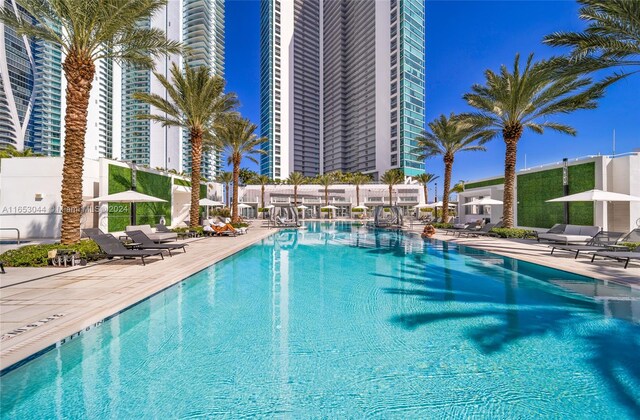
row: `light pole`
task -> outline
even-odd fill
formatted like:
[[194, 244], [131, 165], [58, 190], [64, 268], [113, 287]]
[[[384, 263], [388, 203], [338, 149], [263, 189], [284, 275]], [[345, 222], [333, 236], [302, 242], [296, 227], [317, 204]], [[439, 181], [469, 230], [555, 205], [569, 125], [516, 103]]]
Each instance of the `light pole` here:
[[[563, 195], [565, 196], [569, 195], [569, 190], [568, 167], [568, 158], [563, 158], [563, 174], [562, 178], [563, 186]], [[569, 203], [564, 201], [564, 223], [569, 225]]]

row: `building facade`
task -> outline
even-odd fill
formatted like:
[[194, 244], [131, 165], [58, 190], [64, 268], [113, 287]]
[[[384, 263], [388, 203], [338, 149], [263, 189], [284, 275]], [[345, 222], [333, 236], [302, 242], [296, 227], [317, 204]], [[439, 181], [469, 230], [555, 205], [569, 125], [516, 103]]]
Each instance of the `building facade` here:
[[415, 152], [415, 138], [424, 127], [424, 3], [418, 0], [364, 2], [341, 0], [332, 1], [314, 0], [270, 0], [261, 2], [261, 134], [268, 138], [261, 164], [261, 172], [277, 179], [284, 179], [295, 170], [308, 176], [333, 171], [370, 173], [377, 178], [388, 169], [401, 168], [408, 176], [421, 172], [422, 166]]
[[[640, 197], [640, 151], [614, 156], [592, 156], [570, 159], [565, 162], [556, 162], [516, 172], [514, 215], [515, 225], [526, 228], [549, 228], [557, 223], [564, 223], [599, 226], [605, 230], [625, 232], [640, 226], [640, 202], [573, 202], [567, 204], [569, 220], [564, 221], [564, 203], [549, 203], [545, 201], [564, 196], [563, 181], [565, 173], [569, 194], [574, 194], [594, 189], [631, 195]], [[465, 191], [458, 195], [461, 221], [473, 221], [483, 217], [496, 224], [502, 218], [503, 205], [481, 206], [464, 206], [471, 200], [483, 197], [489, 197], [501, 201], [504, 193], [504, 180], [503, 175], [465, 182]]]

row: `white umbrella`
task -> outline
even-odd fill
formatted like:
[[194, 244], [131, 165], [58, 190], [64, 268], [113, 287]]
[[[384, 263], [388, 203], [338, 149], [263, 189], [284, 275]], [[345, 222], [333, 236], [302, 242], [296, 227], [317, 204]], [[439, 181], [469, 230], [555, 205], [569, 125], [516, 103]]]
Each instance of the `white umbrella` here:
[[253, 208], [251, 207], [253, 206], [249, 205], [243, 203], [239, 203], [241, 204], [238, 204], [238, 208]]
[[481, 199], [475, 199], [469, 202], [464, 204], [465, 206], [478, 205], [484, 205], [488, 206], [495, 205], [502, 205], [503, 203], [502, 201], [496, 200], [489, 197], [485, 197]]
[[332, 205], [329, 205], [321, 207], [321, 209], [328, 209], [335, 210], [339, 208], [337, 207]]
[[92, 202], [107, 202], [130, 203], [139, 203], [162, 202], [167, 202], [166, 200], [155, 197], [137, 192], [137, 191], [130, 190], [128, 191], [121, 192], [86, 200]]
[[432, 207], [428, 204], [419, 204], [412, 207], [415, 209], [419, 209]]
[[271, 204], [265, 207], [266, 209], [270, 209], [275, 208], [275, 206]]
[[611, 202], [633, 202], [640, 201], [640, 197], [594, 189], [583, 192], [548, 200], [545, 202], [586, 202], [584, 201], [602, 202], [606, 201]]
[[[435, 202], [430, 204], [425, 205], [429, 208], [437, 207], [441, 207], [443, 206], [443, 202], [441, 201], [437, 201], [439, 202]], [[449, 205], [449, 207], [454, 207], [457, 205], [455, 204], [450, 202]]]
[[225, 205], [222, 203], [217, 201], [211, 200], [207, 198], [203, 198], [199, 200], [199, 205], [202, 206], [218, 207], [222, 207]]
[[366, 206], [364, 205], [360, 205], [358, 206], [353, 207], [353, 209], [366, 210], [370, 209]]
[[310, 207], [308, 207], [304, 205], [299, 205], [298, 204], [297, 209], [304, 210], [308, 209]]

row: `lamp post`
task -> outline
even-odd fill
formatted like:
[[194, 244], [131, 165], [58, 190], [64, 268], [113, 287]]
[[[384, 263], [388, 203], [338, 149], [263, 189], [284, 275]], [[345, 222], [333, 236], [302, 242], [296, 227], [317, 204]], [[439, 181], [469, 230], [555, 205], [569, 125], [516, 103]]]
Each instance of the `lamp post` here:
[[[569, 190], [568, 167], [568, 158], [563, 158], [563, 174], [562, 178], [563, 186], [563, 195], [565, 196], [569, 195]], [[569, 225], [569, 203], [564, 201], [564, 223]]]

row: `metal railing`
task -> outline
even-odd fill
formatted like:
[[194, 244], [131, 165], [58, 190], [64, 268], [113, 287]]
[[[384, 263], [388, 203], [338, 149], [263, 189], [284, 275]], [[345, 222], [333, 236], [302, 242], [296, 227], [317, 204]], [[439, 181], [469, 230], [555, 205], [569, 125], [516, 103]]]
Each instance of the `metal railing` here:
[[17, 244], [20, 245], [21, 239], [20, 230], [16, 228], [0, 228], [0, 230], [15, 230], [17, 233]]

